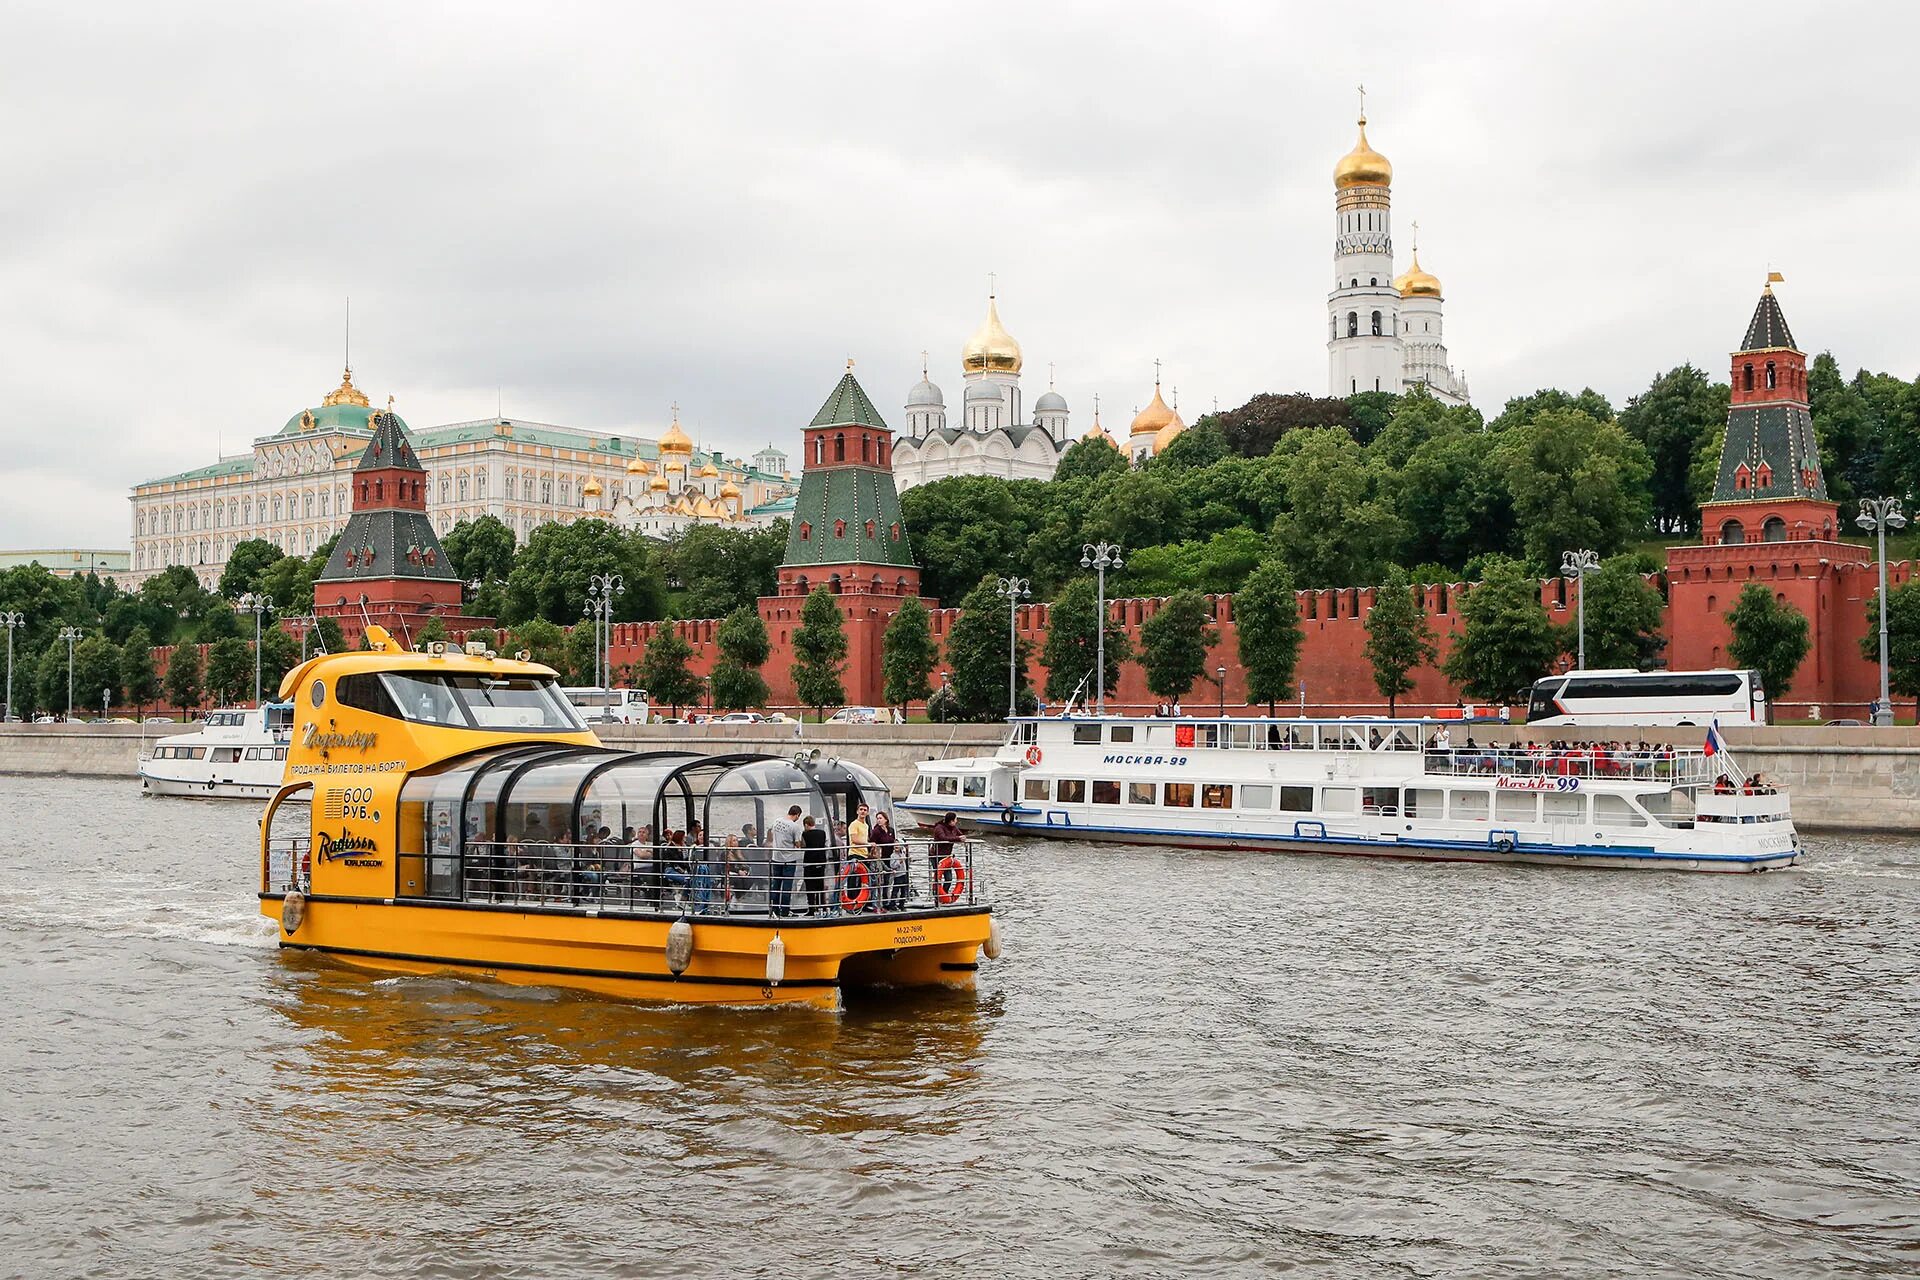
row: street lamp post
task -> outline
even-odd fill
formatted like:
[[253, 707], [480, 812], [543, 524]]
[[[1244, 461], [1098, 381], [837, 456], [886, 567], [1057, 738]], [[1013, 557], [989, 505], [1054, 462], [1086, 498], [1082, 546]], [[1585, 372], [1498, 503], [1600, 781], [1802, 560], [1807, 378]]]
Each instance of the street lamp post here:
[[255, 619], [255, 637], [253, 649], [255, 661], [253, 692], [254, 705], [259, 706], [261, 699], [262, 669], [261, 655], [262, 627], [263, 615], [272, 611], [275, 603], [269, 594], [249, 592], [239, 597], [235, 604], [237, 611], [252, 613]]
[[111, 687], [103, 687], [102, 696], [102, 708], [101, 719], [103, 723], [107, 719], [110, 707]]
[[24, 614], [19, 611], [0, 611], [0, 626], [5, 626], [7, 633], [7, 666], [4, 716], [0, 722], [12, 720], [12, 692], [14, 672], [14, 630], [18, 627], [24, 625]]
[[1224, 718], [1224, 690], [1227, 671], [1224, 665], [1216, 667], [1216, 680], [1219, 697], [1218, 708], [1219, 717]]
[[1595, 551], [1582, 549], [1566, 551], [1563, 555], [1561, 570], [1563, 576], [1574, 576], [1577, 580], [1577, 669], [1585, 670], [1584, 599], [1584, 580], [1586, 575], [1600, 568], [1600, 560]]
[[588, 590], [589, 608], [595, 619], [595, 687], [605, 689], [611, 684], [611, 617], [615, 597], [624, 589], [623, 577], [616, 573], [590, 574]]
[[1107, 621], [1104, 588], [1104, 574], [1110, 568], [1117, 570], [1122, 566], [1122, 550], [1119, 545], [1102, 541], [1096, 544], [1084, 544], [1081, 568], [1095, 568], [1097, 577], [1096, 644], [1096, 716], [1104, 717], [1105, 668], [1104, 663], [1104, 634]]
[[1886, 530], [1903, 528], [1907, 522], [1897, 497], [1872, 499], [1861, 498], [1856, 522], [1860, 528], [1875, 532], [1877, 544], [1878, 582], [1879, 701], [1873, 717], [1875, 726], [1889, 726], [1894, 722], [1890, 696], [1888, 590], [1887, 585]]
[[1009, 602], [1009, 718], [1017, 717], [1017, 651], [1017, 609], [1019, 601], [1030, 596], [1030, 579], [1018, 577], [999, 577], [997, 581], [997, 590]]
[[68, 667], [66, 720], [71, 723], [73, 716], [74, 645], [83, 635], [82, 631], [72, 626], [65, 626], [58, 637], [66, 642], [68, 649]]

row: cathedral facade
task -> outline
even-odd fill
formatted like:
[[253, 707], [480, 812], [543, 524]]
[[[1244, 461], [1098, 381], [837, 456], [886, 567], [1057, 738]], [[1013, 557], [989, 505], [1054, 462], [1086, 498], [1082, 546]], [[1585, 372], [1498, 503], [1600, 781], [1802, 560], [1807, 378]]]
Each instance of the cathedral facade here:
[[996, 299], [990, 295], [987, 317], [962, 349], [963, 389], [959, 424], [949, 426], [944, 396], [923, 365], [923, 379], [909, 391], [904, 409], [905, 432], [893, 445], [893, 475], [898, 490], [957, 475], [990, 475], [1008, 479], [1051, 479], [1068, 444], [1069, 408], [1064, 398], [1051, 387], [1033, 402], [1031, 420], [1024, 420], [1020, 379], [1024, 359], [1020, 347], [999, 321]]
[[1403, 392], [1420, 385], [1445, 405], [1469, 404], [1467, 380], [1450, 366], [1442, 325], [1443, 296], [1440, 280], [1420, 266], [1416, 233], [1409, 269], [1395, 276], [1391, 223], [1391, 163], [1367, 141], [1365, 112], [1361, 112], [1357, 145], [1335, 166], [1334, 179], [1336, 206], [1335, 281], [1329, 296], [1329, 396], [1344, 397], [1364, 391]]

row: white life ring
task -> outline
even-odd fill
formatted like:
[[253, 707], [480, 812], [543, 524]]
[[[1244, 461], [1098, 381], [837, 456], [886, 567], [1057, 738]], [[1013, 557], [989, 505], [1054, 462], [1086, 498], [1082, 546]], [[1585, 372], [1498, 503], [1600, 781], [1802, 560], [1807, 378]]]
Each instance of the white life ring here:
[[303, 922], [307, 903], [305, 895], [296, 890], [286, 893], [283, 898], [281, 924], [283, 931], [290, 936], [298, 930]]

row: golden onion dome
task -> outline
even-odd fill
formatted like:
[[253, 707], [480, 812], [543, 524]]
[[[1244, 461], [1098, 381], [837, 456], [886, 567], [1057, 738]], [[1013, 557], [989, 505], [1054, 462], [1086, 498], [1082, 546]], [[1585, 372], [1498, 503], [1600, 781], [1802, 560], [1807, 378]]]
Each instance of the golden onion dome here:
[[648, 486], [650, 492], [666, 492], [669, 488], [669, 483], [663, 474], [654, 475]]
[[1417, 248], [1413, 251], [1412, 264], [1408, 271], [1394, 279], [1393, 285], [1402, 298], [1423, 297], [1441, 297], [1441, 283], [1437, 277], [1421, 268], [1418, 260]]
[[699, 470], [698, 475], [702, 478], [713, 478], [717, 477], [721, 474], [717, 466], [709, 460]]
[[1096, 440], [1103, 441], [1117, 449], [1118, 445], [1111, 435], [1097, 422], [1080, 438], [1084, 441], [1091, 441]]
[[1153, 398], [1147, 407], [1141, 410], [1132, 421], [1129, 431], [1130, 436], [1137, 436], [1156, 432], [1176, 420], [1177, 416], [1162, 398], [1159, 382], [1156, 382]]
[[626, 472], [631, 475], [642, 476], [650, 474], [652, 470], [651, 464], [644, 458], [636, 456], [626, 464]]
[[723, 484], [719, 492], [721, 498], [740, 498], [741, 490], [733, 481], [729, 480]]
[[1154, 434], [1153, 451], [1156, 455], [1161, 452], [1180, 434], [1186, 429], [1186, 425], [1175, 410], [1171, 420]]
[[1020, 345], [1004, 328], [998, 316], [995, 298], [990, 294], [988, 315], [963, 348], [963, 367], [969, 371], [983, 371], [988, 370], [1018, 373], [1024, 364]]
[[591, 475], [581, 487], [581, 494], [588, 498], [597, 498], [602, 494], [603, 489], [599, 481]]
[[1366, 117], [1362, 115], [1359, 119], [1359, 135], [1355, 147], [1337, 163], [1334, 173], [1334, 184], [1337, 190], [1363, 185], [1390, 186], [1392, 174], [1392, 166], [1386, 157], [1372, 148], [1365, 134]]
[[658, 447], [662, 455], [673, 455], [690, 456], [693, 451], [693, 442], [679, 425], [676, 407], [671, 425], [658, 441]]

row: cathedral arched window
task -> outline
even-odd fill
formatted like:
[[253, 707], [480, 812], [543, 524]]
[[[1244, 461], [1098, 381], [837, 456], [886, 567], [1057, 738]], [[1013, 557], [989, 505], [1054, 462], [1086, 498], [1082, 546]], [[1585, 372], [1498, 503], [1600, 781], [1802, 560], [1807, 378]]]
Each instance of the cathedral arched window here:
[[1349, 312], [1347, 319], [1347, 335], [1349, 338], [1358, 336], [1358, 317], [1357, 312]]
[[1377, 277], [1370, 277], [1370, 287], [1377, 287], [1379, 282]]
[[1775, 389], [1777, 385], [1777, 375], [1775, 361], [1766, 362], [1765, 383], [1767, 389]]
[[1720, 543], [1727, 545], [1736, 545], [1745, 543], [1744, 526], [1737, 520], [1728, 520], [1722, 525], [1720, 533]]
[[1371, 313], [1371, 331], [1374, 336], [1382, 336], [1382, 314], [1377, 310]]
[[1743, 366], [1743, 390], [1751, 392], [1754, 388], [1754, 367], [1750, 362]]

